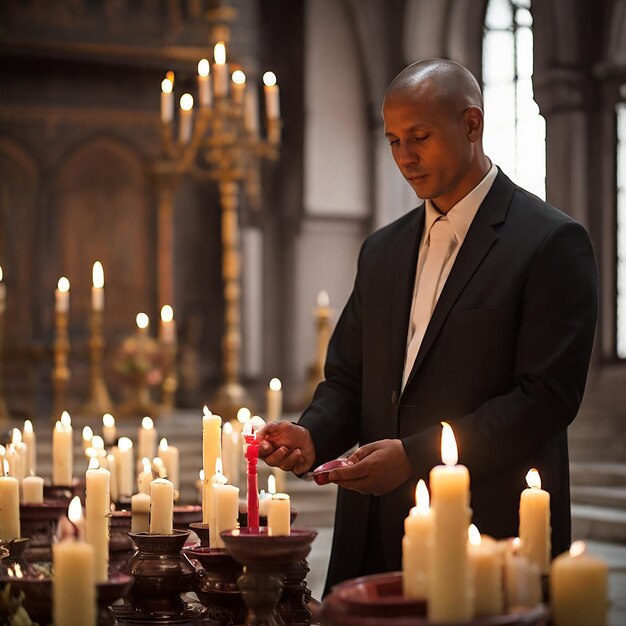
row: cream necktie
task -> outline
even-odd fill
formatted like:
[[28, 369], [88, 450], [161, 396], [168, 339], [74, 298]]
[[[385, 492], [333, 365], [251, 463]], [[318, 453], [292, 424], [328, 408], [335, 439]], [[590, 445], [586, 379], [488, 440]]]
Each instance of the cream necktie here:
[[407, 348], [402, 387], [404, 387], [409, 376], [425, 334], [438, 298], [438, 288], [442, 272], [450, 252], [451, 245], [454, 239], [454, 232], [447, 218], [439, 218], [432, 224], [429, 234], [429, 244], [426, 257], [416, 290], [411, 319], [411, 325], [414, 330]]

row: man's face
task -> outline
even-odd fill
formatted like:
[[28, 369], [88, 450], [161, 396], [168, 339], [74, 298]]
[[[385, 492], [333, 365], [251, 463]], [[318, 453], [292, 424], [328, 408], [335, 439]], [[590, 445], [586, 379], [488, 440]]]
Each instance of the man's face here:
[[386, 136], [390, 144], [393, 157], [402, 174], [420, 198], [433, 200], [440, 210], [447, 211], [471, 190], [472, 186], [467, 189], [464, 183], [470, 169], [473, 150], [473, 145], [468, 137], [468, 130], [462, 111], [453, 111], [436, 104], [426, 89], [391, 94], [385, 101], [383, 109]]

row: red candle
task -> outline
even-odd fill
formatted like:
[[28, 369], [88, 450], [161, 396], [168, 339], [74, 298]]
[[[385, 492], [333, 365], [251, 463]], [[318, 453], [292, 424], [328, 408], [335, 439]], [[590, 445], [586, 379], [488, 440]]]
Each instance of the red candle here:
[[258, 529], [259, 525], [259, 510], [258, 487], [258, 480], [257, 469], [259, 449], [255, 434], [244, 435], [244, 439], [247, 445], [245, 455], [247, 463], [247, 490], [248, 512], [248, 527], [254, 529]]

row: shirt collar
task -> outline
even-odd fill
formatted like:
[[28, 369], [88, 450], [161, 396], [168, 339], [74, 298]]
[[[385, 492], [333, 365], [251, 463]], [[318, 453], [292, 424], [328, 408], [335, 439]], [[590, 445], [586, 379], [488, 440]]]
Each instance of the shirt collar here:
[[[464, 197], [448, 211], [446, 215], [453, 229], [457, 241], [461, 243], [463, 242], [480, 206], [490, 189], [499, 171], [493, 162], [489, 171], [479, 183]], [[425, 202], [425, 226], [424, 235], [426, 238], [434, 221], [443, 215], [433, 204], [428, 198]]]

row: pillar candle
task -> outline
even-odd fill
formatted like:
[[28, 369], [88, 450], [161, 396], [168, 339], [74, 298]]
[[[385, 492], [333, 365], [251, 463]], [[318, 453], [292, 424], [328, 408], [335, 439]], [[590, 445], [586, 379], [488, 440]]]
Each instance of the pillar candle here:
[[150, 486], [153, 479], [152, 469], [151, 464], [148, 458], [144, 457], [142, 460], [143, 470], [138, 474], [137, 481], [138, 493], [150, 494]]
[[222, 458], [224, 473], [228, 479], [229, 483], [236, 486], [239, 484], [239, 480], [241, 457], [241, 448], [239, 435], [235, 431], [231, 422], [226, 422], [222, 429]]
[[504, 605], [503, 596], [503, 573], [497, 549], [495, 542], [483, 542], [476, 526], [471, 525], [469, 531], [469, 556], [472, 573], [474, 597], [474, 616], [479, 617], [495, 616], [502, 614]]
[[504, 563], [505, 595], [506, 607], [509, 613], [534, 607], [542, 601], [542, 587], [540, 570], [536, 563], [530, 562], [526, 557], [519, 554], [519, 538], [516, 538], [505, 554]]
[[276, 75], [272, 72], [265, 72], [263, 77], [265, 100], [265, 107], [266, 117], [270, 120], [276, 120], [280, 118], [280, 108], [279, 89], [277, 84]]
[[114, 454], [108, 454], [106, 458], [107, 460], [107, 466], [110, 473], [110, 498], [113, 503], [118, 502], [119, 494], [118, 485], [117, 466], [117, 462], [116, 458]]
[[133, 493], [134, 479], [134, 471], [133, 446], [132, 442], [129, 438], [121, 437], [118, 443], [117, 449], [115, 453], [118, 479], [118, 495], [120, 500], [126, 497], [130, 497]]
[[539, 473], [536, 469], [531, 469], [526, 477], [529, 487], [523, 491], [520, 498], [519, 517], [519, 535], [521, 543], [521, 553], [538, 565], [542, 574], [548, 574], [551, 554], [550, 494], [542, 489]]
[[282, 414], [282, 386], [281, 381], [277, 378], [273, 378], [270, 382], [267, 391], [267, 422], [280, 421]]
[[239, 107], [243, 106], [246, 83], [246, 77], [244, 72], [240, 70], [235, 70], [232, 74], [231, 92], [232, 98], [232, 102]]
[[467, 536], [471, 515], [469, 504], [469, 471], [465, 466], [457, 465], [458, 454], [453, 432], [449, 425], [443, 421], [442, 442], [442, 458], [445, 465], [434, 467], [430, 473], [430, 485], [432, 496], [432, 507], [434, 512], [433, 539], [431, 547], [427, 605], [429, 621], [463, 621], [471, 619], [473, 612], [471, 574], [467, 548]]
[[179, 140], [179, 144], [185, 144], [189, 142], [191, 138], [193, 121], [193, 95], [186, 93], [181, 96], [180, 101]]
[[179, 478], [180, 472], [180, 467], [179, 452], [178, 448], [169, 444], [167, 439], [163, 438], [160, 443], [158, 453], [159, 457], [163, 462], [166, 471], [166, 475], [173, 483], [176, 490], [179, 490], [180, 486], [180, 482]]
[[[0, 541], [7, 542], [20, 537], [19, 497], [19, 481], [14, 477], [5, 475], [0, 478]], [[5, 467], [4, 470], [6, 474], [6, 460], [4, 463]]]
[[150, 495], [141, 493], [140, 494], [136, 494], [131, 497], [131, 512], [132, 516], [131, 521], [131, 532], [137, 533], [142, 532], [149, 532], [150, 528], [150, 506], [151, 502]]
[[156, 456], [158, 435], [153, 422], [152, 418], [147, 416], [142, 419], [141, 427], [138, 430], [138, 460], [142, 460], [144, 457], [150, 459], [154, 458]]
[[173, 82], [168, 78], [164, 78], [161, 84], [161, 119], [163, 123], [168, 123], [172, 122], [174, 115], [174, 105]]
[[102, 419], [103, 425], [102, 435], [104, 440], [105, 446], [109, 447], [115, 444], [117, 437], [115, 419], [112, 415], [107, 413], [108, 414], [104, 414]]
[[213, 486], [216, 511], [215, 522], [216, 531], [215, 535], [215, 544], [210, 547], [224, 548], [225, 546], [220, 534], [221, 532], [238, 528], [239, 502], [239, 489], [234, 486], [226, 484], [216, 484]]
[[159, 478], [152, 481], [150, 488], [150, 534], [173, 534], [173, 515], [174, 487], [172, 482], [163, 478]]
[[587, 553], [585, 543], [581, 541], [575, 541], [569, 551], [558, 556], [552, 563], [550, 574], [550, 592], [552, 615], [554, 626], [605, 626], [607, 619], [608, 600], [607, 593], [608, 567], [606, 562]]
[[58, 282], [55, 292], [55, 312], [59, 314], [66, 314], [69, 312], [70, 284], [69, 280], [65, 277], [61, 277]]
[[205, 405], [203, 412], [203, 468], [205, 477], [203, 491], [203, 523], [209, 524], [209, 507], [211, 495], [211, 477], [214, 475], [217, 458], [221, 456], [221, 417], [217, 415], [213, 415]]
[[407, 598], [425, 600], [427, 596], [430, 545], [432, 540], [432, 532], [434, 517], [429, 505], [429, 496], [425, 481], [419, 480], [416, 490], [416, 506], [412, 508], [404, 522], [405, 532], [402, 543], [403, 594]]
[[224, 485], [228, 482], [222, 471], [222, 465], [221, 460], [219, 457], [216, 462], [215, 472], [211, 478], [211, 496], [209, 502], [210, 509], [209, 514], [209, 547], [224, 547], [218, 544], [217, 515], [217, 510], [216, 493], [215, 488], [219, 485]]
[[110, 499], [110, 472], [103, 468], [91, 468], [86, 471], [85, 522], [86, 541], [94, 548], [95, 570], [96, 582], [99, 583], [108, 581], [109, 545], [109, 525]]
[[29, 457], [28, 448], [22, 439], [22, 434], [20, 430], [14, 427], [12, 437], [12, 445], [18, 460], [16, 466], [16, 473], [13, 475], [21, 482], [25, 476], [30, 475], [29, 464]]
[[104, 308], [104, 273], [102, 265], [100, 261], [96, 261], [93, 266], [92, 271], [92, 291], [91, 296], [92, 310], [97, 311], [102, 311]]
[[290, 535], [290, 499], [288, 495], [283, 493], [275, 493], [267, 503], [268, 527], [268, 534], [271, 536], [286, 536]]
[[22, 482], [22, 502], [25, 504], [42, 504], [44, 501], [43, 491], [44, 483], [44, 478], [32, 475], [24, 478]]
[[58, 486], [71, 486], [73, 477], [73, 432], [71, 424], [71, 419], [68, 413], [64, 411], [60, 421], [57, 421], [53, 432], [52, 465], [52, 484]]
[[212, 97], [209, 80], [210, 69], [210, 65], [207, 59], [201, 59], [198, 64], [198, 90], [200, 105], [203, 108], [209, 108], [212, 103]]
[[37, 448], [36, 435], [33, 428], [31, 420], [25, 420], [23, 431], [23, 442], [28, 446], [28, 467], [26, 475], [36, 474], [37, 470]]
[[226, 62], [226, 54], [224, 42], [218, 42], [214, 48], [214, 58], [215, 62], [213, 66], [213, 84], [215, 97], [224, 98], [228, 95], [228, 89], [230, 81], [228, 64]]

